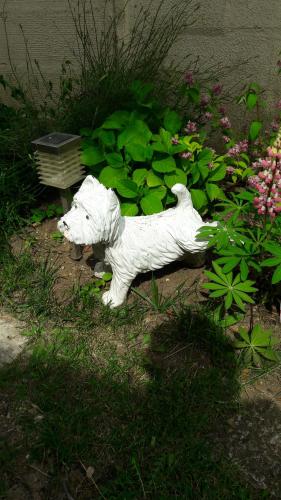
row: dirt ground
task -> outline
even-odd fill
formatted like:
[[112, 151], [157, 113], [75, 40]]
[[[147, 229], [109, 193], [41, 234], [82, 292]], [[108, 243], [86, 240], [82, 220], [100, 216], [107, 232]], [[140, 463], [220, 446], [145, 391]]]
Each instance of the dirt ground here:
[[[216, 453], [224, 452], [232, 462], [238, 464], [247, 481], [259, 492], [258, 498], [262, 498], [262, 490], [270, 490], [270, 496], [265, 498], [281, 498], [281, 366], [274, 368], [265, 375], [261, 376], [261, 372], [257, 370], [256, 375], [245, 369], [242, 376], [242, 391], [239, 412], [227, 421], [229, 432], [221, 434], [219, 429], [210, 438], [215, 445]], [[53, 232], [57, 231], [57, 222], [55, 218], [29, 228], [28, 233], [23, 239], [15, 239], [13, 243], [15, 252], [19, 252], [27, 243], [35, 254], [41, 257], [48, 255], [51, 261], [58, 266], [58, 278], [55, 291], [58, 298], [63, 301], [68, 290], [78, 281], [82, 285], [90, 282], [93, 278], [93, 270], [94, 260], [91, 247], [84, 248], [83, 257], [80, 261], [72, 261], [69, 255], [71, 247], [67, 241], [55, 241], [51, 236]], [[190, 269], [183, 263], [178, 262], [165, 268], [155, 274], [159, 290], [166, 295], [175, 293], [178, 286], [184, 282], [186, 290], [192, 290], [188, 301], [205, 300], [198, 291], [200, 284], [204, 279], [203, 268]], [[25, 470], [25, 484], [16, 484], [14, 490], [9, 492], [8, 499], [16, 500], [28, 498], [41, 499], [39, 491], [47, 478], [45, 471]], [[254, 312], [256, 320], [272, 330], [281, 340], [281, 331], [279, 314], [275, 311], [268, 311], [263, 307], [256, 307]], [[10, 432], [17, 436], [17, 430], [14, 426], [11, 409], [8, 401], [2, 400], [0, 404], [2, 416], [0, 420], [1, 433]], [[151, 278], [151, 272], [136, 279], [133, 286], [140, 290], [149, 294]], [[34, 496], [29, 497], [31, 488]], [[157, 321], [161, 323], [162, 319], [159, 316]]]

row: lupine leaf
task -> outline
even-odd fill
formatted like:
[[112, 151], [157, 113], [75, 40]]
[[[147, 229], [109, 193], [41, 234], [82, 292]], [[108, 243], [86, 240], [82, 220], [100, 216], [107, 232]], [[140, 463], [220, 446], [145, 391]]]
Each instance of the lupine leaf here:
[[272, 284], [275, 284], [281, 281], [281, 265], [276, 269], [275, 270], [272, 277]]
[[271, 253], [276, 256], [280, 258], [281, 258], [281, 245], [276, 244], [278, 243], [273, 243], [273, 242], [271, 243], [266, 243], [264, 244], [264, 248], [270, 253]]
[[226, 290], [225, 288], [223, 289], [219, 289], [210, 293], [209, 296], [209, 297], [216, 298], [220, 297], [226, 294]]

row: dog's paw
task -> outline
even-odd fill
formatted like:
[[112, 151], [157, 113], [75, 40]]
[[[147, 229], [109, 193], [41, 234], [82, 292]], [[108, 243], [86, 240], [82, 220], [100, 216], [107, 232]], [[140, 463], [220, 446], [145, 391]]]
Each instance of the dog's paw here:
[[111, 292], [109, 291], [107, 292], [105, 292], [102, 296], [102, 301], [104, 305], [108, 305], [111, 309], [120, 306], [124, 302], [115, 297], [112, 297]]
[[104, 274], [111, 272], [111, 268], [108, 266], [107, 266], [102, 262], [97, 262], [94, 268], [94, 276], [101, 279], [103, 278]]

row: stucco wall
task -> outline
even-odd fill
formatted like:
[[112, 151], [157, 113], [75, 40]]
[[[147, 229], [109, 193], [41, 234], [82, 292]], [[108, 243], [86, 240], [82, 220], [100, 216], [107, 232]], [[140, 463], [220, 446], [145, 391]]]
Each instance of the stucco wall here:
[[[234, 67], [237, 63], [248, 60], [247, 65], [233, 71], [228, 70], [224, 78], [229, 83], [251, 78], [269, 89], [274, 99], [281, 95], [280, 79], [276, 76], [276, 64], [281, 46], [281, 0], [201, 0], [195, 24], [187, 30], [173, 50], [173, 55], [180, 59], [187, 53], [199, 55], [203, 64], [212, 65], [218, 63]], [[7, 0], [6, 9], [8, 16], [8, 29], [11, 57], [20, 72], [25, 73], [25, 49], [19, 23], [22, 25], [29, 44], [31, 56], [39, 61], [46, 78], [55, 79], [63, 58], [72, 58], [69, 46], [73, 45], [75, 32], [66, 0]], [[0, 38], [0, 74], [10, 74], [4, 30], [1, 25]], [[139, 1], [132, 1], [128, 5], [124, 23], [120, 28], [120, 32], [126, 32], [130, 29]], [[94, 0], [98, 24], [101, 25], [104, 0]], [[125, 0], [115, 0], [117, 7]], [[150, 0], [142, 0], [142, 4], [149, 5]], [[111, 0], [111, 8], [115, 2]], [[0, 0], [2, 8], [4, 2]]]

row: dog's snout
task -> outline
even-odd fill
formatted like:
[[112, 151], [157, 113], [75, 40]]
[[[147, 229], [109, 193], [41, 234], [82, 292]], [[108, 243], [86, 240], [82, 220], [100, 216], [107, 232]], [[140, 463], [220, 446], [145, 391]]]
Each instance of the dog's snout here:
[[69, 230], [69, 227], [66, 221], [62, 219], [61, 219], [58, 224], [59, 229], [62, 231]]

